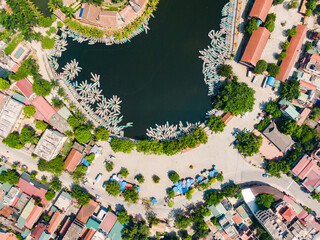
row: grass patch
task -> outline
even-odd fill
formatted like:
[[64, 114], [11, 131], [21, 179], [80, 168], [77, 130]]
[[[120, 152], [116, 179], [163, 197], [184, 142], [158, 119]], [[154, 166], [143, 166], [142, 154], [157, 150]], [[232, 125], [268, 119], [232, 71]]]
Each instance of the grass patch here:
[[19, 43], [23, 40], [23, 36], [22, 34], [18, 34], [8, 45], [4, 50], [4, 52], [8, 55], [10, 55]]

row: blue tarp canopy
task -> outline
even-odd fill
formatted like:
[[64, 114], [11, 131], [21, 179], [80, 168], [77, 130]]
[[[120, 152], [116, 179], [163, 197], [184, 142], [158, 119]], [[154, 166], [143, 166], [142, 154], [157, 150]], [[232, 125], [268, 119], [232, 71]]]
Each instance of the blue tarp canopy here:
[[88, 167], [90, 166], [90, 164], [87, 160], [86, 161], [83, 157], [82, 164]]
[[156, 204], [157, 202], [158, 201], [154, 198], [152, 198], [151, 203]]
[[273, 86], [275, 82], [275, 78], [271, 76], [269, 76], [267, 82], [268, 85]]

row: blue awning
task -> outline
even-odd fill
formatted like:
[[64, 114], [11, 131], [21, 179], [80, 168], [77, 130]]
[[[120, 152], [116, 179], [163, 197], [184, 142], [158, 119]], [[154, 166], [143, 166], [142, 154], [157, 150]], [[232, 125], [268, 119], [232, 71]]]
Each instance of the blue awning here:
[[269, 76], [267, 82], [267, 83], [269, 86], [273, 86], [275, 82], [275, 78], [271, 76]]

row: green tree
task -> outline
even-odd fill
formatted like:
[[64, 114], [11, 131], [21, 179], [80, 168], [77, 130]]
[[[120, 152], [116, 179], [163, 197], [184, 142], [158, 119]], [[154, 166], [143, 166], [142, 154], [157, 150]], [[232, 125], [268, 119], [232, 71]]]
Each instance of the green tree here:
[[126, 169], [122, 169], [120, 173], [120, 175], [124, 177], [125, 178], [129, 175], [129, 171]]
[[255, 127], [258, 131], [262, 132], [269, 124], [271, 122], [271, 118], [269, 117], [270, 116], [266, 117], [262, 120], [261, 120], [259, 124], [255, 125]]
[[74, 129], [80, 126], [85, 124], [86, 123], [86, 119], [80, 111], [76, 111], [74, 114], [69, 117], [67, 121], [70, 126]]
[[254, 96], [255, 91], [251, 87], [250, 89], [246, 83], [240, 83], [235, 81], [231, 81], [224, 85], [223, 85], [221, 90], [219, 94], [217, 94], [213, 100], [214, 107], [220, 110], [224, 110], [226, 112], [230, 112], [234, 115], [238, 115], [248, 111], [252, 111], [255, 99]]
[[232, 70], [232, 66], [227, 64], [222, 64], [219, 68], [218, 70], [218, 74], [221, 76], [229, 78], [231, 77], [233, 72]]
[[115, 181], [107, 181], [106, 186], [106, 190], [109, 194], [113, 196], [117, 196], [119, 195], [121, 191], [119, 190], [121, 189], [119, 184]]
[[110, 172], [114, 169], [113, 168], [114, 163], [109, 161], [105, 163], [106, 170], [109, 172]]
[[223, 188], [223, 194], [225, 197], [229, 197], [230, 199], [230, 197], [239, 198], [241, 197], [241, 189], [240, 185], [239, 185], [232, 183], [230, 184], [229, 184]]
[[299, 3], [298, 0], [291, 0], [287, 5], [288, 9], [294, 9], [299, 7]]
[[281, 4], [285, 1], [283, 0], [273, 0], [273, 5], [276, 5]]
[[207, 123], [207, 125], [211, 130], [212, 131], [216, 133], [220, 132], [224, 132], [223, 131], [226, 125], [224, 121], [223, 121], [221, 116], [216, 116], [214, 115], [210, 117]]
[[58, 157], [48, 161], [46, 161], [42, 159], [39, 160], [37, 165], [39, 170], [42, 171], [47, 171], [52, 173], [56, 175], [56, 176], [60, 176], [62, 173], [64, 169], [65, 165], [63, 160], [62, 157]]
[[92, 135], [90, 131], [87, 126], [80, 126], [76, 128], [74, 132], [74, 135], [76, 139], [79, 143], [86, 143], [92, 140]]
[[294, 28], [287, 30], [287, 34], [289, 37], [293, 37], [297, 34], [297, 30], [294, 26]]
[[20, 138], [18, 133], [17, 132], [13, 132], [11, 133], [6, 137], [8, 138], [3, 139], [2, 142], [3, 143], [7, 145], [11, 148], [13, 148], [20, 149], [24, 147], [24, 145], [20, 142]]
[[54, 199], [55, 195], [56, 194], [54, 190], [50, 189], [46, 192], [45, 197], [47, 201], [52, 201]]
[[121, 233], [122, 237], [123, 240], [131, 240], [135, 239], [140, 240], [147, 240], [150, 233], [149, 232], [149, 228], [144, 221], [139, 222], [134, 224], [130, 224], [124, 227], [124, 228]]
[[46, 122], [38, 120], [36, 120], [35, 128], [41, 130], [41, 131], [45, 131], [48, 126], [48, 124]]
[[103, 127], [96, 129], [95, 133], [94, 134], [94, 140], [97, 141], [101, 140], [102, 141], [108, 141], [109, 137], [109, 131], [105, 128], [101, 128]]
[[237, 141], [235, 145], [235, 148], [238, 149], [239, 152], [243, 154], [244, 157], [252, 156], [257, 153], [258, 153], [260, 148], [262, 144], [262, 137], [260, 136], [256, 136], [254, 133], [250, 132], [242, 132], [237, 135]]
[[[308, 51], [312, 49], [312, 42], [307, 42], [305, 45], [305, 51]], [[320, 5], [319, 4], [319, 6], [320, 6]]]
[[268, 63], [268, 66], [267, 70], [270, 76], [275, 77], [280, 73], [280, 67], [274, 63], [270, 63], [269, 65]]
[[217, 181], [222, 182], [223, 182], [224, 178], [222, 174], [220, 172], [217, 176]]
[[123, 196], [126, 202], [133, 203], [137, 203], [139, 199], [139, 192], [135, 189], [137, 188], [128, 188], [123, 192]]
[[55, 42], [55, 38], [50, 38], [47, 36], [43, 38], [41, 42], [41, 47], [44, 49], [52, 49], [54, 46]]
[[171, 189], [170, 188], [167, 192], [169, 198], [173, 198], [175, 196], [175, 192]]
[[90, 163], [92, 163], [95, 158], [95, 153], [92, 153], [90, 154], [86, 156], [85, 155], [85, 160], [86, 160]]
[[317, 4], [317, 0], [308, 0], [306, 4], [307, 9], [310, 9], [312, 11], [316, 9]]
[[47, 81], [42, 79], [35, 79], [32, 85], [32, 88], [35, 93], [39, 96], [46, 96], [50, 94], [51, 90], [51, 86], [50, 82]]
[[29, 116], [30, 117], [34, 115], [36, 111], [34, 106], [30, 105], [26, 105], [23, 110], [25, 115]]
[[266, 105], [266, 107], [265, 111], [272, 116], [272, 117], [277, 118], [281, 117], [281, 111], [279, 106], [276, 102], [272, 101], [270, 102]]
[[0, 88], [1, 90], [5, 90], [9, 88], [10, 86], [10, 81], [6, 80], [2, 78], [0, 78]]
[[59, 109], [63, 107], [63, 105], [64, 105], [62, 100], [56, 97], [55, 97], [53, 98], [52, 98], [51, 102], [53, 106], [57, 109]]
[[38, 173], [37, 171], [32, 171], [30, 175], [30, 179], [35, 179]]
[[297, 127], [297, 123], [295, 121], [291, 120], [285, 120], [287, 121], [282, 121], [278, 124], [278, 128], [280, 131], [281, 132], [287, 135], [293, 135], [295, 132]]
[[71, 191], [70, 195], [77, 200], [78, 200], [78, 204], [81, 205], [85, 206], [86, 205], [89, 203], [91, 199], [89, 195], [86, 191], [86, 190], [78, 186], [74, 186]]
[[269, 209], [271, 207], [272, 203], [276, 202], [275, 201], [275, 199], [273, 195], [271, 194], [259, 194], [256, 198], [256, 203], [257, 203], [259, 208], [262, 209]]
[[274, 32], [273, 31], [275, 27], [275, 25], [276, 15], [274, 13], [269, 13], [266, 18], [265, 22], [264, 22], [263, 26], [269, 30], [270, 32]]
[[75, 171], [71, 174], [73, 181], [77, 184], [78, 184], [83, 181], [84, 181], [86, 173], [88, 169], [88, 167], [84, 165], [80, 165], [78, 166], [77, 166]]
[[292, 80], [284, 82], [282, 82], [280, 93], [281, 98], [285, 98], [289, 101], [293, 100], [298, 98], [300, 94], [299, 87], [300, 89], [300, 82], [296, 79], [292, 79]]
[[138, 174], [135, 178], [138, 182], [140, 184], [144, 183], [145, 181], [145, 179], [143, 175], [142, 174]]
[[305, 13], [305, 16], [311, 16], [312, 14], [312, 10], [311, 9], [307, 9]]
[[17, 184], [18, 184], [20, 177], [16, 171], [11, 169], [6, 170], [8, 171], [2, 171], [0, 174], [0, 182], [4, 183], [8, 183], [12, 185]]
[[255, 18], [251, 18], [247, 20], [245, 27], [245, 31], [249, 34], [251, 35], [255, 29], [256, 30], [258, 28], [257, 26], [257, 22]]
[[111, 147], [114, 152], [118, 152], [131, 153], [134, 149], [135, 145], [134, 142], [133, 142], [129, 140], [122, 140], [117, 138], [113, 138], [110, 144]]
[[215, 191], [211, 191], [206, 194], [205, 195], [204, 199], [206, 203], [210, 206], [211, 205], [217, 206], [223, 199], [223, 194], [219, 193], [221, 192]]
[[290, 166], [286, 161], [280, 160], [278, 161], [269, 161], [267, 166], [266, 168], [268, 172], [269, 172], [271, 176], [274, 176], [280, 178], [281, 176], [281, 172], [285, 173], [289, 172], [290, 168]]
[[130, 218], [130, 216], [128, 215], [126, 210], [122, 210], [118, 212], [118, 220], [120, 224], [124, 224], [129, 222]]
[[190, 225], [192, 221], [192, 219], [184, 215], [177, 215], [175, 221], [174, 225], [176, 229], [183, 230], [190, 226]]
[[263, 72], [267, 70], [268, 65], [266, 61], [264, 60], [259, 60], [256, 65], [254, 69], [254, 72], [258, 74], [262, 74]]
[[61, 191], [62, 187], [62, 185], [59, 179], [55, 177], [55, 178], [52, 179], [50, 184], [50, 188], [54, 190], [55, 191], [59, 191], [57, 192]]
[[154, 183], [159, 183], [160, 182], [160, 178], [156, 175], [153, 175], [152, 180], [153, 178]]
[[179, 174], [175, 172], [171, 172], [169, 175], [169, 179], [174, 183], [178, 182], [180, 179], [180, 178]]
[[284, 50], [287, 50], [290, 45], [290, 42], [288, 41], [286, 41], [281, 44], [281, 48]]
[[287, 56], [287, 53], [285, 52], [280, 52], [282, 53], [278, 54], [277, 58], [279, 61], [283, 61]]
[[20, 136], [20, 141], [22, 144], [29, 143], [34, 143], [35, 139], [35, 132], [33, 128], [28, 126], [27, 127], [23, 127], [22, 129], [19, 138]]
[[194, 195], [195, 189], [192, 188], [188, 190], [185, 194], [187, 200], [191, 200], [192, 198], [193, 193]]
[[308, 117], [313, 120], [314, 120], [318, 117], [320, 116], [320, 108], [316, 107], [314, 107], [311, 112], [310, 116]]

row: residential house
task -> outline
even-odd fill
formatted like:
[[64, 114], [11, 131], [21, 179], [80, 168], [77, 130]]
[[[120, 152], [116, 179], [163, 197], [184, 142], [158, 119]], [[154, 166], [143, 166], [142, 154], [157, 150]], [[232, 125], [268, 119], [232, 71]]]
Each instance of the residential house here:
[[263, 155], [266, 159], [271, 160], [276, 160], [280, 159], [283, 155], [283, 153], [279, 150], [277, 146], [276, 146], [266, 137], [257, 130], [255, 128], [252, 132], [257, 136], [261, 136], [262, 138], [262, 144], [259, 150], [262, 156]]
[[70, 194], [64, 191], [62, 191], [56, 199], [55, 204], [54, 202], [54, 206], [60, 210], [60, 211], [65, 212], [71, 204], [73, 199]]
[[300, 115], [298, 111], [296, 109], [290, 102], [285, 99], [281, 99], [281, 101], [279, 102], [281, 113], [286, 117], [292, 120], [297, 121], [300, 119]]
[[65, 170], [70, 171], [68, 172], [73, 172], [76, 168], [77, 164], [78, 165], [82, 158], [83, 154], [75, 149], [72, 149], [68, 155], [68, 156], [65, 161]]
[[78, 220], [84, 224], [86, 224], [89, 219], [95, 212], [99, 210], [99, 204], [93, 200], [91, 199], [88, 205], [82, 206], [76, 217], [77, 219]]
[[48, 161], [54, 158], [59, 152], [67, 139], [67, 137], [61, 133], [57, 131], [49, 129], [46, 129], [42, 136], [41, 137], [33, 153], [44, 159]]
[[34, 95], [34, 94], [31, 83], [26, 79], [21, 79], [16, 82], [16, 87], [21, 91], [24, 96], [28, 99], [32, 96]]
[[63, 214], [58, 211], [57, 210], [52, 218], [51, 217], [50, 223], [47, 229], [47, 232], [50, 234], [54, 233], [62, 220], [63, 220], [64, 214]]

